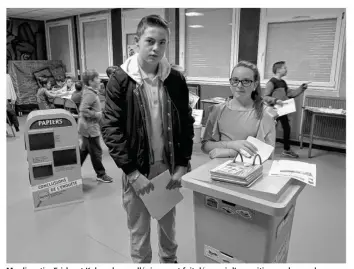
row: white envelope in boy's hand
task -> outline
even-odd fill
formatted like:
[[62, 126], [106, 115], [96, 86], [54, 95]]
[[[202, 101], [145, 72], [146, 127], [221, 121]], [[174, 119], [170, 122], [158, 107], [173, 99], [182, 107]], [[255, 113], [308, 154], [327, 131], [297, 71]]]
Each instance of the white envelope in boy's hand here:
[[178, 188], [171, 190], [167, 190], [166, 187], [170, 181], [172, 177], [168, 169], [166, 171], [151, 180], [154, 186], [154, 190], [149, 192], [148, 194], [142, 195], [140, 197], [144, 203], [151, 216], [156, 219], [159, 220], [164, 216], [174, 207], [181, 201], [183, 200], [183, 196]]
[[294, 99], [289, 99], [285, 101], [282, 102], [284, 103], [280, 106], [281, 105], [274, 105], [274, 107], [277, 111], [278, 116], [282, 116], [288, 114], [296, 112], [296, 107]]

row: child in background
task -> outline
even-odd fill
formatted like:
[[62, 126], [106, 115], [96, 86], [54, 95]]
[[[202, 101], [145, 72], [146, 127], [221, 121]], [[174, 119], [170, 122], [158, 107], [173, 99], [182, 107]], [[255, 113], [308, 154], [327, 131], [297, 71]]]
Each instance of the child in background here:
[[72, 78], [70, 77], [66, 77], [66, 81], [64, 86], [61, 90], [64, 92], [71, 92], [75, 91], [75, 85]]
[[106, 72], [108, 79], [112, 76], [112, 75], [118, 68], [118, 66], [109, 66], [106, 70]]
[[82, 83], [83, 82], [80, 81], [76, 82], [74, 86], [75, 86], [75, 90], [72, 95], [71, 98], [72, 102], [73, 100], [74, 102], [77, 106], [79, 108], [81, 103], [82, 97]]
[[[287, 75], [287, 69], [285, 61], [280, 61], [273, 64], [273, 68], [272, 70], [275, 75], [274, 77], [270, 79], [266, 86], [264, 93], [263, 100], [270, 105], [274, 106], [275, 104], [282, 105], [282, 101], [284, 101], [290, 98], [295, 98], [303, 93], [308, 87], [308, 83], [304, 83], [298, 88], [294, 90], [289, 90], [286, 82], [282, 78]], [[277, 122], [280, 121], [283, 129], [284, 147], [284, 151], [282, 152], [282, 156], [297, 158], [300, 156], [290, 149], [290, 133], [291, 131], [288, 116], [284, 115], [277, 118]]]
[[97, 176], [97, 180], [106, 183], [112, 182], [112, 178], [106, 174], [105, 169], [102, 163], [102, 149], [100, 143], [100, 129], [99, 122], [101, 119], [102, 115], [100, 103], [98, 96], [98, 91], [100, 84], [99, 74], [94, 70], [88, 70], [83, 73], [82, 79], [85, 86], [82, 96], [82, 100], [80, 106], [80, 113], [78, 123], [79, 134], [81, 137], [82, 141], [80, 149], [81, 164], [83, 164], [88, 154], [90, 154], [92, 164]]

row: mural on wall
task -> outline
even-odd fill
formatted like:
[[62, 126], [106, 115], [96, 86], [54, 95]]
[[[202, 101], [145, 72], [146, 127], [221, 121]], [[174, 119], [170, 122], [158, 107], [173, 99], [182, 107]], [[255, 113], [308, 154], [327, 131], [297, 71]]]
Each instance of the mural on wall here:
[[9, 60], [47, 60], [46, 52], [45, 35], [45, 31], [44, 22], [40, 21], [32, 21], [16, 19], [9, 18], [7, 21], [7, 64]]

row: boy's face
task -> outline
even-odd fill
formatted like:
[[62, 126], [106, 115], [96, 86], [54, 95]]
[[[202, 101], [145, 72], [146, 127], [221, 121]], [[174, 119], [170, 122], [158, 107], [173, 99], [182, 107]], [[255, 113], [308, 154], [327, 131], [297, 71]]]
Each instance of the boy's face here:
[[278, 69], [278, 73], [282, 76], [286, 76], [287, 74], [287, 67], [288, 66], [284, 65], [282, 67]]
[[94, 79], [89, 81], [89, 85], [93, 88], [95, 89], [99, 89], [100, 87], [100, 82], [101, 82], [99, 77], [95, 77]]
[[150, 65], [157, 65], [164, 56], [168, 40], [168, 31], [161, 27], [153, 27], [149, 26], [145, 29], [144, 33], [137, 42], [136, 44], [139, 50], [139, 55], [138, 57], [146, 63]]
[[67, 87], [70, 88], [72, 87], [73, 83], [72, 79], [68, 79], [67, 82]]

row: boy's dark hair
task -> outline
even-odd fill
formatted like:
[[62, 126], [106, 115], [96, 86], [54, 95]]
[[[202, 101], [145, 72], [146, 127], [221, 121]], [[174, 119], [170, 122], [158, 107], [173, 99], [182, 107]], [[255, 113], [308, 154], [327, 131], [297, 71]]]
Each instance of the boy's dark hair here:
[[69, 79], [73, 80], [73, 78], [69, 76], [68, 75], [65, 79], [65, 81], [69, 80]]
[[106, 69], [106, 73], [108, 77], [109, 78], [118, 68], [118, 66], [110, 66]]
[[277, 70], [285, 65], [285, 61], [279, 61], [275, 63], [274, 62], [272, 69], [273, 73], [276, 74]]
[[160, 16], [158, 15], [150, 15], [142, 18], [137, 27], [137, 29], [136, 36], [138, 41], [142, 35], [143, 35], [146, 28], [150, 26], [151, 27], [160, 27], [164, 29], [168, 32], [168, 36], [170, 34], [169, 25], [168, 27], [168, 22]]
[[93, 78], [99, 77], [99, 75], [97, 71], [93, 69], [89, 69], [91, 70], [87, 70], [82, 73], [82, 80], [84, 84], [84, 85], [89, 86], [89, 81], [93, 81], [95, 79]]
[[77, 81], [75, 84], [75, 87], [76, 91], [81, 91], [82, 89], [82, 82], [81, 81]]

